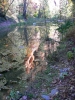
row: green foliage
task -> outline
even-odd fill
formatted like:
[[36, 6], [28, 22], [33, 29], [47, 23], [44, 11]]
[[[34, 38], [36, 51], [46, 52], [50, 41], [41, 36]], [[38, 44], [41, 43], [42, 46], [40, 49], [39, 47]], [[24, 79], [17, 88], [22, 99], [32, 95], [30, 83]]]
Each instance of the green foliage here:
[[64, 51], [66, 47], [66, 45], [67, 44], [63, 43], [58, 47], [57, 46], [58, 50], [60, 50]]
[[33, 16], [36, 17], [38, 17], [38, 13], [36, 11]]
[[19, 99], [20, 95], [18, 95], [18, 94], [15, 90], [11, 90], [10, 93], [9, 98], [15, 100]]
[[11, 89], [10, 96], [11, 98], [15, 98], [16, 94], [16, 92], [12, 90]]
[[68, 39], [72, 40], [73, 42], [75, 39], [75, 25], [71, 27], [70, 27], [66, 33], [66, 34], [65, 38]]
[[67, 58], [70, 60], [74, 57], [74, 53], [73, 55], [72, 51], [68, 51], [67, 54]]
[[68, 29], [72, 26], [73, 26], [73, 23], [72, 22], [68, 20], [68, 21], [64, 23], [66, 24], [62, 24], [57, 30], [61, 33], [65, 33], [67, 30]]

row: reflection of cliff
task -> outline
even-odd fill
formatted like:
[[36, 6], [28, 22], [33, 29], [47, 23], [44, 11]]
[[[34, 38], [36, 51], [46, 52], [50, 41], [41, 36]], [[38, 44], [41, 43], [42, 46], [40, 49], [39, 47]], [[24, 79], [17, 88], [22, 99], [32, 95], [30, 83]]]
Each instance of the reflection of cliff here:
[[9, 33], [8, 36], [8, 37], [11, 42], [11, 46], [10, 44], [11, 50], [11, 51], [14, 55], [14, 58], [18, 61], [22, 60], [22, 59], [24, 56], [24, 52], [25, 46], [24, 45], [23, 34], [18, 31], [18, 27], [17, 29], [16, 27], [14, 31]]

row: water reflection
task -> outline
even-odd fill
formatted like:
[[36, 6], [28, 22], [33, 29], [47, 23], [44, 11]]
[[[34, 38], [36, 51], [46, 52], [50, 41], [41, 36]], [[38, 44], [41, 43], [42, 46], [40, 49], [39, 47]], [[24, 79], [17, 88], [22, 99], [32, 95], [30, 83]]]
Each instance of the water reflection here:
[[14, 56], [14, 59], [19, 62], [24, 59], [21, 58], [24, 58], [24, 54], [25, 46], [25, 41], [23, 37], [24, 37], [23, 34], [22, 32], [21, 34], [21, 30], [20, 32], [18, 28], [14, 28], [16, 29], [14, 31], [9, 33], [8, 35], [8, 39], [11, 41], [10, 48], [11, 51]]
[[[14, 30], [14, 31], [8, 33], [7, 37], [5, 38], [6, 42], [5, 40], [6, 44], [5, 42], [6, 49], [5, 50], [2, 46], [2, 51], [5, 52], [9, 51], [7, 50], [11, 51], [9, 52], [12, 56], [12, 58], [10, 58], [20, 63], [23, 63], [25, 60], [25, 63], [24, 64], [28, 72], [30, 72], [28, 71], [34, 67], [35, 66], [39, 64], [34, 64], [34, 63], [38, 61], [41, 65], [42, 60], [44, 62], [46, 61], [44, 61], [47, 55], [55, 51], [56, 51], [57, 47], [59, 44], [60, 39], [59, 34], [56, 30], [57, 27], [55, 26], [48, 26], [46, 31], [46, 28], [43, 26], [29, 26], [27, 27], [16, 27]], [[2, 42], [4, 41], [0, 41], [0, 45]], [[37, 58], [37, 61], [36, 60]]]
[[34, 67], [34, 62], [33, 62], [35, 58], [34, 59], [34, 55], [35, 51], [37, 51], [39, 47], [40, 43], [40, 30], [39, 32], [37, 28], [35, 28], [35, 32], [30, 39], [30, 40], [27, 47], [27, 52], [25, 60], [26, 60], [25, 65], [26, 69], [29, 74], [30, 70], [31, 69]]
[[28, 38], [27, 27], [24, 27], [24, 36], [27, 46], [28, 44]]
[[[44, 26], [40, 27], [36, 26], [37, 27], [31, 26], [29, 27], [25, 27], [21, 29], [17, 28], [16, 27], [14, 31], [9, 33], [8, 36], [9, 40], [11, 41], [10, 48], [11, 51], [13, 55], [15, 60], [19, 62], [21, 62], [25, 61], [24, 64], [27, 72], [29, 73], [30, 71], [30, 69], [35, 68], [33, 67], [37, 65], [35, 63], [37, 58], [38, 60], [39, 58], [38, 62], [41, 62], [39, 63], [42, 67], [43, 65], [41, 63], [42, 62], [46, 62], [45, 59], [46, 61], [45, 57], [49, 55], [48, 54], [52, 53], [52, 52], [56, 51], [57, 47], [60, 44], [58, 43], [60, 40], [59, 34], [56, 30], [57, 27], [55, 26], [51, 26], [47, 27], [47, 32]], [[48, 39], [45, 38], [47, 37]], [[46, 63], [45, 64], [46, 66]]]
[[[46, 31], [46, 29], [45, 26], [29, 26], [25, 27], [26, 26], [22, 27], [17, 27], [12, 31], [7, 33], [9, 34], [5, 37], [5, 42], [2, 38], [0, 41], [0, 44], [4, 46], [1, 46], [0, 53], [1, 55], [2, 53], [3, 58], [0, 57], [3, 63], [1, 64], [3, 65], [0, 65], [0, 68], [4, 68], [5, 65], [6, 66], [6, 69], [10, 64], [11, 70], [8, 71], [10, 72], [7, 72], [5, 76], [7, 80], [7, 83], [9, 79], [9, 82], [13, 80], [11, 76], [8, 80], [8, 75], [12, 74], [10, 75], [16, 78], [14, 79], [17, 80], [17, 76], [20, 76], [21, 78], [20, 82], [24, 79], [25, 80], [29, 77], [28, 75], [30, 75], [31, 79], [34, 79], [36, 74], [37, 74], [37, 72], [45, 70], [47, 66], [47, 62], [46, 57], [47, 56], [51, 53], [53, 53], [56, 49], [57, 51], [57, 47], [59, 44], [60, 39], [59, 34], [56, 30], [57, 27], [55, 26], [48, 26]], [[14, 69], [14, 66], [18, 66], [16, 70], [16, 71], [12, 70], [13, 67]], [[18, 74], [16, 76], [13, 73], [13, 71]], [[21, 74], [17, 73], [20, 70], [21, 72]], [[17, 64], [13, 61], [19, 62]], [[20, 86], [18, 86], [17, 84], [16, 88]], [[3, 64], [4, 62], [6, 64], [4, 65]], [[29, 73], [29, 74], [26, 73], [26, 71]], [[7, 59], [8, 57], [9, 59], [9, 60]], [[3, 47], [5, 46], [5, 48]], [[14, 63], [14, 65], [12, 64]], [[1, 69], [0, 71], [1, 73]], [[14, 86], [13, 88], [15, 88]], [[9, 55], [11, 56], [8, 56]], [[18, 84], [19, 82], [17, 83]]]

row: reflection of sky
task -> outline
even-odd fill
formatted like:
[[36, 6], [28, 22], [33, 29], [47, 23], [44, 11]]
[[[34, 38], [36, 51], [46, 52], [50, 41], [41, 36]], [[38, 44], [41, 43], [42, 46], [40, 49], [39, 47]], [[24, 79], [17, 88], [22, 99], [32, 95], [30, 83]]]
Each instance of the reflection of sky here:
[[47, 1], [49, 2], [49, 7], [52, 12], [54, 8], [55, 9], [57, 9], [55, 10], [59, 9], [59, 0], [51, 0]]
[[[48, 0], [49, 7], [52, 12], [54, 9], [58, 10], [59, 8], [59, 1], [61, 0]], [[38, 4], [38, 6], [40, 2], [41, 4], [40, 0], [32, 0], [32, 2], [34, 2]], [[42, 1], [43, 0], [41, 0], [41, 1]]]
[[60, 41], [59, 33], [60, 34], [56, 29], [58, 27], [53, 26], [50, 26], [50, 30], [49, 37], [50, 38], [56, 41]]

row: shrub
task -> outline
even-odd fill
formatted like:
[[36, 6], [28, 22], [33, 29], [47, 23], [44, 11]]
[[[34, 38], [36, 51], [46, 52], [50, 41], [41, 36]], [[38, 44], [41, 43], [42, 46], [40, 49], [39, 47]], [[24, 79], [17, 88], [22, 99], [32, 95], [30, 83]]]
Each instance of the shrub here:
[[34, 15], [34, 17], [38, 17], [38, 13], [36, 13], [38, 12], [34, 13], [33, 17]]
[[68, 51], [67, 54], [68, 61], [69, 59], [70, 61], [73, 57], [74, 59], [74, 53], [73, 55], [72, 51]]
[[74, 26], [70, 28], [69, 28], [66, 34], [65, 38], [68, 39], [72, 40], [73, 42], [75, 39], [75, 26]]
[[63, 23], [57, 30], [61, 33], [65, 33], [67, 30], [68, 29], [72, 26], [73, 26], [73, 23], [70, 21], [66, 21], [64, 25]]

